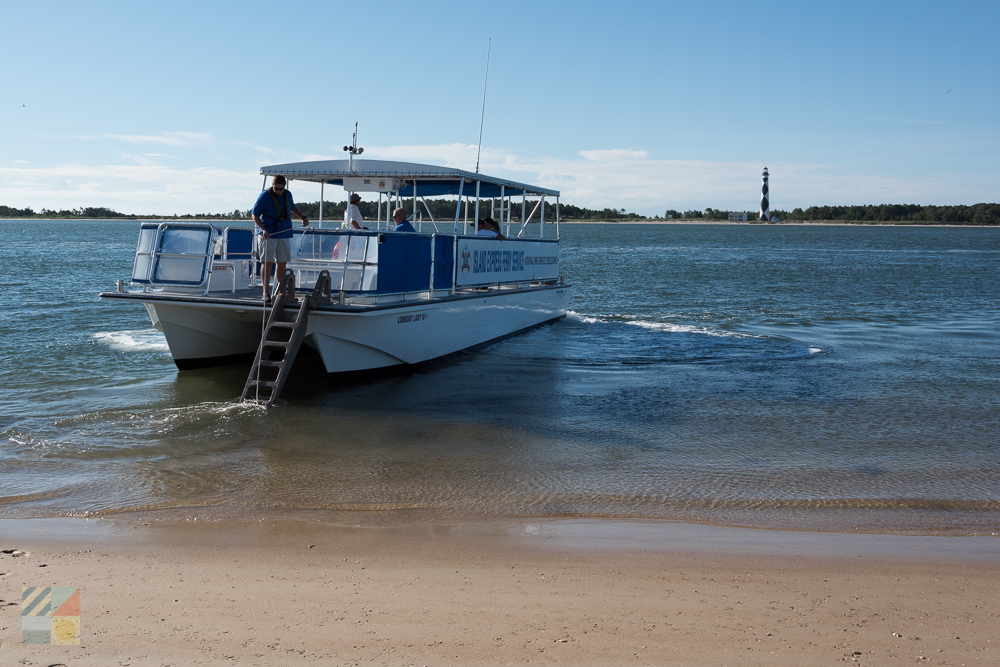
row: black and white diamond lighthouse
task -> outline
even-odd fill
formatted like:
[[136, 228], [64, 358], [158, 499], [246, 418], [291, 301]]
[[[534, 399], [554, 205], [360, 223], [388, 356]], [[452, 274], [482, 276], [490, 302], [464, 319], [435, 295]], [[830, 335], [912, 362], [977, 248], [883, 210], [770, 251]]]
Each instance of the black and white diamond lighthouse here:
[[762, 174], [762, 183], [759, 221], [764, 221], [766, 222], [770, 220], [769, 211], [769, 204], [768, 171], [766, 167], [765, 167]]

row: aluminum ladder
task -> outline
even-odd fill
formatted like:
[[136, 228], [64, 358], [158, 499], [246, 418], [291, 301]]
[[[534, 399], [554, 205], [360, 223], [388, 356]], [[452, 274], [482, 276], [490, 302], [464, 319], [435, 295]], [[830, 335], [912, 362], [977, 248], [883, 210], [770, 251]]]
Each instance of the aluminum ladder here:
[[295, 318], [289, 321], [285, 306], [296, 302], [294, 273], [287, 269], [280, 281], [255, 359], [243, 391], [241, 402], [259, 404], [269, 408], [275, 404], [288, 377], [292, 365], [306, 333], [309, 311], [320, 305], [332, 303], [330, 274], [325, 270], [320, 272], [312, 294], [301, 299]]

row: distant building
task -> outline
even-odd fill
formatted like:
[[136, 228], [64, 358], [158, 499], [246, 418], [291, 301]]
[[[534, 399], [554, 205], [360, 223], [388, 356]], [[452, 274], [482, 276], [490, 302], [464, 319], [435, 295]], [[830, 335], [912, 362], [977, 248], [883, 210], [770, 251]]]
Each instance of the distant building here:
[[728, 215], [728, 221], [733, 222], [745, 222], [748, 220], [748, 216], [746, 212], [730, 212]]

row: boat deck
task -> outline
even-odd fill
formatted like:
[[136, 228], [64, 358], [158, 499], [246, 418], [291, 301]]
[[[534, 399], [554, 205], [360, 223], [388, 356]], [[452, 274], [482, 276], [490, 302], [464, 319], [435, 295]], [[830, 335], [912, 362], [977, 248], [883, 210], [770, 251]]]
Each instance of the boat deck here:
[[[439, 303], [515, 294], [560, 288], [568, 288], [572, 286], [556, 281], [545, 281], [523, 284], [495, 285], [455, 289], [453, 293], [448, 290], [416, 292], [394, 295], [364, 296], [333, 294], [334, 303], [320, 305], [315, 309], [338, 312], [365, 311], [407, 307], [431, 302]], [[238, 289], [232, 292], [211, 292], [206, 294], [200, 289], [183, 290], [179, 289], [123, 292], [115, 291], [99, 293], [100, 299], [117, 299], [144, 302], [172, 302], [199, 305], [232, 306], [236, 307], [270, 309], [272, 304], [262, 301], [260, 287]], [[311, 291], [301, 291], [297, 293], [300, 298], [308, 296]], [[297, 308], [297, 302], [287, 304], [286, 308]]]

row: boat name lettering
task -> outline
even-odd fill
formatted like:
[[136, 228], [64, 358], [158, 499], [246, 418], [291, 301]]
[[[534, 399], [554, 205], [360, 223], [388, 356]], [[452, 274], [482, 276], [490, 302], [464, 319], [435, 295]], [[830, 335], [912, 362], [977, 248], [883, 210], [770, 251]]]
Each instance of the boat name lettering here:
[[418, 314], [399, 315], [398, 318], [397, 323], [401, 324], [404, 323], [419, 322], [428, 319], [428, 313], [416, 313]]
[[500, 250], [477, 250], [472, 252], [472, 270], [474, 274], [499, 272], [522, 271], [526, 262], [524, 251]]

